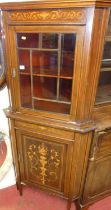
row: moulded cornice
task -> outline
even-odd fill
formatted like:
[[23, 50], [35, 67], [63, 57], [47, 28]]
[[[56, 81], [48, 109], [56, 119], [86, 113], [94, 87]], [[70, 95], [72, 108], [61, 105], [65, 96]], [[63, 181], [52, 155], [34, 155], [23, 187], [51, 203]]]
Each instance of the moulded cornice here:
[[0, 6], [2, 10], [14, 10], [23, 9], [32, 9], [49, 8], [58, 8], [75, 7], [89, 7], [93, 6], [100, 7], [107, 7], [111, 6], [111, 0], [57, 0], [31, 0], [18, 0], [20, 1], [14, 0], [16, 1], [10, 0], [4, 0], [6, 1], [1, 0], [0, 2]]

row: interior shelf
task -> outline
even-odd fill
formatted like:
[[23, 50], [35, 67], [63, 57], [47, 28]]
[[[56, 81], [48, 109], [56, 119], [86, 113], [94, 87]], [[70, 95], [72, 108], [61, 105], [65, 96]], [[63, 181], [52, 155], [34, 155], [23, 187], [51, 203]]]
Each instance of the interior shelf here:
[[105, 41], [107, 42], [111, 41], [111, 36], [105, 36]]
[[[65, 76], [57, 75], [50, 75], [46, 74], [48, 75], [44, 74], [32, 74], [32, 76], [36, 76], [43, 77], [55, 78], [68, 79], [72, 79], [72, 77]], [[20, 72], [20, 76], [21, 75], [31, 76], [30, 72]]]
[[59, 49], [55, 49], [43, 48], [30, 48], [26, 47], [28, 48], [19, 47], [16, 49], [21, 50], [26, 50], [33, 51], [31, 50], [36, 51], [45, 51], [54, 52], [52, 51], [57, 52], [58, 52]]
[[106, 68], [101, 68], [101, 72], [110, 72], [111, 71], [111, 67], [104, 67]]
[[55, 100], [53, 100], [49, 99], [51, 100], [44, 98], [32, 97], [34, 100], [45, 101], [50, 102], [54, 102], [64, 104], [71, 104], [71, 102], [62, 101], [57, 99]]

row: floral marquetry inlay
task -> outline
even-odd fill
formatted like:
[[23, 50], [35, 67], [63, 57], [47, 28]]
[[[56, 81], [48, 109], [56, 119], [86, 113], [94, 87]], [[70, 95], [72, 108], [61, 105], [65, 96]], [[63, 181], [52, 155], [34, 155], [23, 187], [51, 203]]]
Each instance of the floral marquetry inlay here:
[[61, 174], [61, 166], [63, 163], [61, 153], [63, 156], [63, 146], [52, 143], [53, 144], [48, 143], [40, 142], [39, 141], [35, 143], [36, 142], [31, 143], [32, 141], [29, 143], [28, 144], [27, 151], [28, 169], [28, 174], [30, 174], [31, 178], [36, 179], [37, 182], [42, 184], [45, 185], [60, 187], [59, 186]]
[[78, 22], [85, 23], [86, 19], [86, 10], [82, 9], [81, 10], [73, 9], [59, 9], [57, 10], [38, 10], [34, 11], [18, 12], [17, 11], [11, 12], [9, 14], [9, 20], [12, 22], [23, 22], [21, 21], [28, 22], [40, 22], [48, 23], [53, 22], [63, 23]]

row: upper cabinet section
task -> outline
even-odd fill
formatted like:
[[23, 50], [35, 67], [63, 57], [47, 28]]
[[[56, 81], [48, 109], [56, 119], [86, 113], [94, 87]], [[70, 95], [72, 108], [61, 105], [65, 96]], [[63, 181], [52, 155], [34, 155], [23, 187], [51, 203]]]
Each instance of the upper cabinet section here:
[[111, 10], [110, 13], [109, 18], [108, 25], [105, 37], [104, 46], [103, 54], [101, 64], [101, 68], [100, 73], [98, 86], [96, 98], [96, 104], [106, 104], [111, 103]]
[[54, 118], [61, 119], [72, 122], [77, 118], [82, 118], [81, 114], [84, 110], [84, 103], [86, 91], [87, 76], [88, 72], [91, 44], [90, 44], [93, 27], [94, 8], [80, 8], [74, 7], [69, 8], [67, 3], [67, 8], [51, 8], [30, 10], [23, 9], [3, 11], [4, 23], [5, 23], [6, 47], [6, 53], [8, 64], [8, 75], [7, 73], [8, 84], [10, 88], [12, 107], [15, 112], [31, 114]]

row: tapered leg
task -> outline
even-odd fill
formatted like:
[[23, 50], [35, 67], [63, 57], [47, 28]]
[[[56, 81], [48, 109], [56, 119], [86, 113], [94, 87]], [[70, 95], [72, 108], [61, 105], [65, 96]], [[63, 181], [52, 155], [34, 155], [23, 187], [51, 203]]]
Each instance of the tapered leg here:
[[22, 196], [22, 184], [20, 182], [16, 181], [16, 185], [17, 189], [19, 192], [20, 196]]
[[88, 210], [89, 206], [82, 206], [77, 199], [75, 202], [76, 206], [76, 210]]
[[67, 210], [70, 210], [71, 208], [72, 202], [73, 201], [69, 199], [67, 202]]
[[20, 182], [19, 189], [20, 196], [22, 196], [22, 184]]
[[77, 210], [81, 210], [81, 206], [78, 200], [75, 201], [76, 209]]
[[17, 180], [16, 182], [16, 186], [17, 190], [19, 190], [19, 186]]

